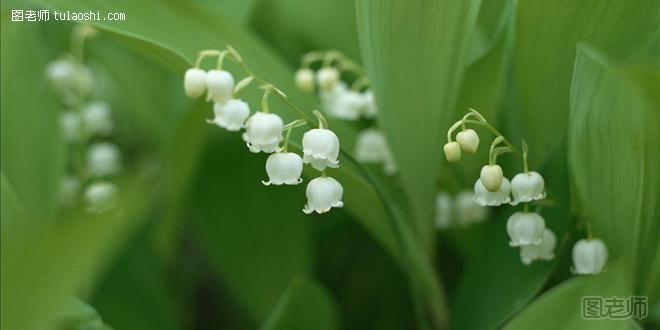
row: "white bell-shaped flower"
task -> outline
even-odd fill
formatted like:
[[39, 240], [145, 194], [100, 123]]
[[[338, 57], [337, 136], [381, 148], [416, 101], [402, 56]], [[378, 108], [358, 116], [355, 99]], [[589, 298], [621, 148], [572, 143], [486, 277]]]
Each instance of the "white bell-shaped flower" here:
[[340, 76], [339, 72], [336, 68], [332, 67], [324, 67], [317, 71], [317, 77], [316, 75], [318, 85], [321, 90], [328, 91], [332, 90], [336, 86], [339, 81]]
[[554, 257], [554, 251], [556, 244], [556, 236], [550, 229], [546, 228], [543, 233], [541, 243], [537, 245], [532, 245], [534, 244], [520, 246], [520, 254], [521, 260], [523, 264], [527, 265], [531, 264], [535, 260], [552, 260]]
[[539, 173], [532, 171], [529, 172], [516, 174], [511, 181], [511, 188], [513, 199], [511, 203], [513, 205], [523, 202], [530, 202], [530, 201], [543, 199], [547, 196], [544, 190], [544, 179]]
[[516, 212], [509, 217], [506, 226], [507, 232], [510, 238], [510, 246], [536, 245], [541, 244], [545, 227], [545, 223], [542, 217], [538, 213], [532, 212]]
[[76, 177], [71, 175], [67, 175], [62, 178], [60, 183], [59, 192], [59, 199], [60, 203], [64, 206], [70, 206], [75, 202], [80, 190], [80, 180]]
[[226, 102], [232, 98], [234, 88], [235, 84], [233, 76], [228, 71], [220, 70], [211, 70], [206, 73], [206, 81], [208, 93], [208, 98], [216, 103], [222, 103]]
[[202, 95], [203, 95], [206, 90], [207, 84], [206, 77], [206, 73], [204, 70], [196, 68], [190, 68], [185, 72], [184, 79], [184, 87], [186, 95], [191, 98], [197, 98]]
[[59, 120], [63, 138], [66, 142], [70, 143], [74, 143], [80, 138], [81, 132], [81, 123], [80, 116], [76, 112], [70, 111], [60, 113]]
[[573, 247], [572, 253], [573, 265], [573, 272], [577, 274], [599, 274], [603, 270], [608, 258], [608, 252], [605, 243], [599, 239], [582, 239], [577, 241]]
[[383, 162], [389, 152], [385, 136], [380, 130], [373, 128], [369, 128], [359, 132], [356, 138], [355, 147], [355, 158], [362, 163], [376, 163]]
[[331, 90], [320, 90], [319, 94], [321, 101], [321, 107], [323, 111], [329, 114], [334, 113], [337, 101], [341, 95], [349, 90], [347, 85], [343, 82], [339, 81]]
[[87, 204], [87, 211], [94, 213], [101, 213], [106, 212], [118, 206], [118, 188], [112, 183], [100, 181], [102, 182], [95, 182], [89, 185], [85, 191], [84, 198]]
[[314, 73], [311, 69], [307, 68], [303, 68], [298, 70], [295, 75], [295, 82], [297, 87], [301, 90], [306, 92], [310, 92], [314, 90], [315, 85], [314, 80]]
[[332, 107], [328, 109], [331, 116], [338, 119], [350, 121], [354, 121], [358, 120], [365, 110], [367, 106], [366, 100], [362, 94], [353, 90], [346, 90], [345, 92], [339, 93]]
[[94, 85], [94, 80], [91, 70], [87, 67], [69, 57], [56, 60], [50, 63], [47, 68], [47, 74], [48, 78], [54, 87], [59, 91], [64, 93], [66, 98], [71, 98], [73, 94], [82, 95], [87, 95], [92, 89]]
[[448, 142], [443, 146], [444, 153], [448, 162], [458, 162], [461, 158], [461, 150], [460, 146], [457, 142], [453, 141], [452, 142]]
[[111, 143], [103, 142], [93, 144], [89, 149], [87, 157], [89, 171], [94, 176], [100, 177], [117, 174], [121, 169], [121, 156], [120, 151], [117, 146]]
[[364, 109], [363, 116], [366, 118], [375, 118], [377, 114], [377, 107], [374, 94], [372, 90], [366, 90], [363, 94], [364, 100], [366, 104], [365, 108]]
[[84, 125], [88, 133], [98, 135], [107, 135], [113, 132], [114, 123], [109, 105], [107, 103], [100, 101], [96, 101], [86, 105], [83, 109], [82, 114]]
[[297, 153], [283, 152], [277, 152], [279, 153], [274, 153], [269, 156], [266, 162], [266, 171], [269, 178], [269, 182], [261, 181], [265, 185], [280, 185], [284, 184], [289, 185], [296, 185], [302, 182], [301, 173], [302, 175], [303, 165], [302, 159]]
[[435, 227], [439, 230], [443, 230], [451, 226], [452, 219], [452, 208], [453, 208], [451, 196], [447, 192], [441, 191], [436, 194], [435, 200]]
[[474, 189], [474, 199], [479, 205], [486, 206], [497, 206], [511, 202], [510, 193], [510, 183], [507, 178], [503, 178], [502, 182], [498, 191], [492, 192], [487, 190], [482, 183], [480, 178], [475, 182]]
[[477, 151], [479, 144], [479, 138], [476, 132], [472, 129], [466, 129], [456, 134], [456, 140], [460, 146], [463, 151], [469, 154], [473, 154]]
[[231, 99], [224, 103], [215, 103], [213, 108], [215, 117], [207, 122], [215, 124], [228, 130], [229, 131], [238, 131], [244, 127], [246, 121], [250, 114], [249, 104], [239, 99]]
[[493, 165], [486, 165], [482, 167], [480, 174], [480, 179], [484, 187], [489, 191], [494, 192], [498, 191], [503, 180], [503, 173], [502, 169], [499, 165], [495, 164]]
[[303, 159], [304, 163], [309, 164], [316, 169], [320, 171], [324, 170], [326, 167], [335, 168], [339, 166], [339, 162], [337, 160], [340, 148], [339, 140], [335, 133], [330, 130], [322, 128], [318, 128], [316, 129], [312, 129], [304, 133], [302, 141], [303, 149]]
[[306, 189], [307, 203], [302, 211], [307, 214], [314, 212], [321, 214], [327, 212], [332, 208], [339, 208], [343, 206], [342, 198], [343, 196], [343, 187], [338, 181], [330, 177], [318, 177], [309, 182]]
[[467, 226], [482, 222], [486, 219], [489, 210], [476, 202], [474, 192], [469, 190], [465, 190], [457, 194], [454, 200], [456, 219], [458, 225]]
[[282, 118], [275, 114], [262, 112], [257, 112], [249, 117], [246, 123], [246, 131], [243, 135], [243, 138], [251, 152], [256, 153], [260, 152], [271, 153], [279, 150], [279, 144], [283, 139], [282, 132], [284, 124], [283, 123]]
[[398, 166], [394, 157], [388, 145], [387, 150], [387, 152], [383, 161], [383, 170], [386, 175], [395, 175], [398, 171]]

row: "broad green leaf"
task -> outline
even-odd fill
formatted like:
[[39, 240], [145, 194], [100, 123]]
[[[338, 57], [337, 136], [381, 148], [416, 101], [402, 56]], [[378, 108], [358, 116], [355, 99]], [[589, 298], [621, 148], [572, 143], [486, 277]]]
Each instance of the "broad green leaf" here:
[[75, 296], [70, 296], [64, 303], [65, 310], [63, 314], [59, 316], [55, 329], [68, 330], [101, 330], [110, 329], [105, 323], [95, 308]]
[[307, 278], [303, 276], [298, 276], [291, 281], [274, 306], [270, 314], [260, 329], [265, 330], [290, 329], [310, 329], [327, 330], [340, 329], [338, 313], [331, 295], [324, 287], [312, 279]]
[[578, 48], [571, 93], [571, 109], [568, 133], [568, 153], [571, 176], [581, 213], [592, 227], [593, 235], [604, 240], [612, 258], [619, 258], [628, 263], [628, 270], [635, 274], [644, 274], [647, 261], [639, 259], [646, 251], [656, 249], [658, 236], [657, 208], [658, 198], [657, 176], [659, 172], [657, 149], [659, 123], [657, 109], [652, 108], [642, 89], [633, 76], [627, 72], [614, 66], [603, 54], [591, 47], [583, 45]]
[[336, 49], [341, 51], [355, 60], [359, 60], [359, 51], [358, 38], [356, 32], [355, 5], [353, 0], [318, 0], [314, 1], [298, 0], [264, 0], [257, 3], [251, 25], [260, 36], [290, 62], [295, 65], [299, 65], [302, 54], [309, 51], [316, 50]]
[[305, 201], [304, 186], [264, 186], [260, 181], [268, 179], [264, 169], [265, 155], [250, 153], [238, 135], [215, 129], [203, 153], [202, 165], [192, 185], [192, 211], [195, 231], [214, 271], [225, 285], [231, 296], [255, 325], [264, 320], [282, 292], [292, 278], [298, 274], [310, 273], [312, 249], [310, 239], [311, 221], [319, 220], [304, 214], [302, 210]]
[[[520, 131], [520, 135], [512, 140], [526, 139], [532, 151], [548, 148], [554, 143], [558, 133], [565, 130], [569, 115], [569, 97], [576, 47], [579, 42], [586, 42], [592, 44], [617, 59], [625, 59], [644, 49], [652, 39], [658, 36], [658, 15], [660, 4], [657, 0], [589, 0], [583, 1], [561, 0], [553, 1], [532, 0], [517, 2], [516, 41], [513, 54], [513, 89], [511, 106], [517, 116], [515, 122]], [[540, 151], [529, 155], [533, 166], [540, 164], [546, 155]]]
[[2, 230], [0, 234], [3, 237], [17, 226], [26, 226], [28, 219], [28, 215], [20, 199], [16, 193], [13, 187], [2, 171], [0, 171], [0, 199], [2, 207], [1, 211], [1, 219], [0, 223]]
[[64, 148], [60, 141], [58, 114], [59, 107], [55, 97], [45, 79], [46, 65], [50, 55], [40, 40], [41, 26], [37, 24], [17, 24], [9, 19], [9, 11], [3, 11], [2, 24], [2, 48], [1, 95], [1, 167], [4, 174], [11, 182], [16, 193], [22, 201], [31, 219], [50, 222], [54, 215], [61, 176], [64, 169]]
[[596, 276], [580, 276], [569, 280], [543, 294], [520, 314], [503, 328], [508, 330], [529, 329], [547, 330], [566, 329], [603, 330], [614, 329], [638, 329], [639, 327], [631, 319], [619, 320], [610, 320], [606, 319], [600, 320], [586, 319], [582, 318], [582, 298], [588, 296], [597, 296], [605, 298], [615, 297], [627, 298], [631, 293], [632, 288], [629, 284], [631, 279], [624, 263], [619, 260], [610, 263], [606, 272]]
[[253, 13], [254, 8], [259, 1], [253, 0], [194, 0], [200, 3], [205, 7], [217, 13], [219, 13], [238, 24], [247, 25], [248, 22]]
[[49, 229], [35, 221], [28, 227], [13, 227], [11, 232], [3, 233], [0, 251], [1, 276], [0, 305], [2, 317], [0, 320], [2, 329], [19, 329], [32, 330], [51, 329], [67, 311], [66, 301], [72, 293], [90, 285], [99, 271], [110, 255], [134, 228], [140, 224], [139, 214], [143, 206], [141, 201], [147, 198], [144, 189], [144, 182], [135, 179], [132, 185], [124, 184], [125, 190], [122, 202], [124, 209], [121, 215], [115, 213], [99, 216], [79, 215], [58, 223]]
[[[173, 293], [173, 289], [166, 280], [174, 277], [159, 261], [158, 256], [148, 249], [146, 244], [148, 235], [141, 234], [125, 249], [100, 280], [92, 302], [102, 316], [104, 321], [116, 329], [129, 330], [155, 329], [170, 330], [180, 329], [182, 325], [181, 316], [185, 310], [181, 299], [176, 299]], [[148, 226], [146, 232], [153, 230], [153, 226]]]
[[551, 208], [540, 213], [545, 219], [547, 225], [557, 235], [557, 246], [555, 250], [555, 261], [536, 261], [531, 265], [522, 264], [519, 253], [520, 249], [509, 247], [509, 239], [505, 228], [506, 220], [512, 212], [502, 212], [500, 216], [483, 225], [478, 229], [482, 232], [481, 239], [471, 244], [478, 244], [481, 248], [474, 257], [468, 259], [468, 267], [457, 288], [452, 313], [452, 326], [458, 329], [493, 329], [501, 327], [504, 322], [521, 309], [541, 290], [555, 268], [559, 259], [570, 249], [570, 237], [569, 227], [572, 223], [567, 214], [558, 208]]
[[469, 41], [478, 13], [479, 1], [419, 1], [413, 4], [408, 1], [383, 1], [359, 0], [357, 4], [358, 27], [363, 58], [379, 106], [379, 118], [399, 166], [404, 187], [409, 196], [415, 211], [413, 221], [415, 233], [427, 247], [432, 236], [431, 223], [435, 190], [435, 179], [442, 161], [442, 147], [446, 128], [450, 125], [462, 78]]

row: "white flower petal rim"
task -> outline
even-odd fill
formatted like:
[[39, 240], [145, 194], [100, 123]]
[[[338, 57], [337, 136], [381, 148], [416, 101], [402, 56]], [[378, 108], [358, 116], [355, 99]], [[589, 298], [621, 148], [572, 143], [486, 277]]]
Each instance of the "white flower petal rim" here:
[[317, 177], [309, 182], [306, 189], [307, 203], [303, 209], [303, 213], [310, 214], [314, 212], [321, 214], [329, 211], [333, 208], [340, 208], [344, 205], [342, 201], [343, 195], [343, 187], [338, 181], [330, 177]]
[[546, 196], [544, 189], [544, 180], [540, 174], [533, 171], [526, 173], [520, 173], [515, 176], [514, 177], [511, 182], [511, 189], [513, 198], [511, 205], [516, 205], [523, 202], [527, 202], [544, 199]]
[[545, 228], [545, 221], [538, 213], [532, 212], [516, 212], [509, 217], [506, 224], [507, 232], [510, 238], [510, 241], [509, 245], [513, 247], [533, 244], [534, 245], [538, 245], [542, 243], [543, 235]]
[[510, 203], [511, 199], [510, 196], [510, 183], [508, 179], [504, 177], [500, 186], [499, 190], [495, 192], [488, 191], [481, 182], [481, 179], [479, 179], [475, 182], [474, 189], [474, 199], [479, 205], [484, 206], [498, 206], [504, 204]]
[[303, 180], [301, 176], [303, 168], [303, 163], [301, 157], [295, 153], [283, 152], [277, 152], [279, 153], [274, 153], [269, 156], [266, 162], [266, 170], [270, 181], [262, 181], [263, 184], [267, 186], [272, 185], [296, 185], [302, 182]]

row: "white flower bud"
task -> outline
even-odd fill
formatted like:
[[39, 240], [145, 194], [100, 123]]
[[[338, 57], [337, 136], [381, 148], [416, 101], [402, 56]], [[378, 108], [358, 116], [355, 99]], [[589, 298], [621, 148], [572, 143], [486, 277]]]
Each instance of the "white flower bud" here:
[[206, 90], [206, 73], [204, 70], [196, 68], [191, 68], [186, 71], [184, 77], [184, 87], [186, 95], [191, 98], [197, 98], [202, 95], [203, 95]]
[[346, 90], [346, 91], [339, 93], [332, 107], [328, 109], [328, 113], [333, 117], [338, 119], [350, 121], [354, 121], [358, 120], [365, 110], [367, 106], [366, 100], [363, 95], [356, 91], [352, 90]]
[[342, 198], [343, 196], [343, 187], [338, 181], [330, 177], [318, 177], [309, 182], [306, 189], [306, 194], [308, 201], [303, 210], [304, 213], [309, 214], [313, 212], [322, 213], [328, 212], [332, 208], [339, 208], [343, 206]]
[[338, 138], [331, 130], [320, 128], [318, 129], [312, 129], [304, 133], [302, 141], [303, 147], [303, 159], [304, 163], [309, 164], [316, 169], [320, 171], [324, 170], [327, 167], [335, 168], [339, 166], [338, 157], [340, 147]]
[[552, 260], [554, 257], [554, 251], [556, 244], [556, 236], [550, 229], [546, 228], [543, 233], [542, 238], [541, 244], [537, 245], [532, 245], [534, 244], [520, 246], [520, 254], [521, 260], [523, 264], [527, 265], [531, 264], [535, 260]]
[[114, 184], [106, 182], [95, 182], [88, 186], [85, 192], [84, 197], [87, 204], [87, 211], [94, 213], [101, 213], [106, 212], [116, 207], [117, 207], [118, 189]]
[[321, 90], [328, 91], [332, 90], [336, 86], [339, 81], [339, 72], [336, 68], [332, 67], [324, 67], [317, 71], [317, 82]]
[[445, 144], [443, 148], [444, 150], [445, 155], [448, 162], [458, 162], [461, 158], [461, 149], [458, 143], [454, 141], [455, 142], [449, 142]]
[[68, 111], [60, 114], [59, 119], [63, 137], [65, 141], [69, 143], [73, 143], [77, 141], [80, 137], [81, 129], [81, 123], [80, 116], [76, 113], [72, 111]]
[[479, 143], [479, 138], [476, 132], [472, 129], [467, 129], [460, 132], [456, 134], [456, 140], [460, 146], [463, 151], [469, 154], [473, 154], [477, 151]]
[[65, 206], [70, 206], [74, 203], [80, 190], [80, 180], [76, 177], [71, 175], [67, 175], [61, 179], [59, 190], [59, 199], [61, 204]]
[[215, 103], [213, 108], [215, 116], [213, 120], [207, 122], [215, 124], [228, 130], [229, 131], [238, 131], [244, 127], [246, 119], [249, 117], [250, 113], [249, 105], [245, 102], [239, 99], [232, 99], [224, 103]]
[[302, 182], [301, 173], [302, 175], [303, 165], [302, 159], [298, 154], [287, 152], [277, 152], [279, 153], [274, 153], [269, 156], [266, 162], [266, 170], [269, 178], [269, 182], [261, 181], [265, 185], [280, 185], [284, 184], [291, 185], [296, 185]]
[[475, 182], [474, 189], [474, 198], [476, 202], [480, 205], [485, 206], [498, 206], [502, 204], [508, 203], [511, 201], [510, 196], [510, 183], [507, 178], [503, 178], [502, 182], [498, 191], [494, 192], [489, 191], [485, 188], [480, 179]]
[[250, 117], [249, 117], [246, 123], [246, 131], [243, 135], [243, 138], [251, 152], [256, 153], [260, 152], [271, 153], [275, 152], [279, 150], [279, 144], [283, 139], [282, 132], [284, 124], [281, 118], [276, 114], [260, 112], [257, 112]]
[[235, 84], [233, 77], [229, 72], [222, 70], [211, 70], [206, 73], [206, 79], [208, 94], [209, 99], [216, 103], [223, 103], [227, 101], [232, 98], [234, 88]]
[[116, 145], [102, 141], [101, 143], [97, 143], [90, 146], [87, 157], [89, 170], [92, 175], [98, 177], [116, 174], [121, 170], [121, 155], [119, 150]]
[[311, 69], [305, 68], [304, 69], [300, 69], [296, 72], [295, 77], [295, 82], [297, 87], [301, 90], [307, 92], [312, 92], [315, 86], [314, 79], [314, 73]]
[[527, 173], [520, 173], [514, 176], [511, 182], [511, 187], [513, 199], [511, 203], [512, 205], [516, 205], [521, 202], [530, 202], [530, 201], [543, 199], [547, 196], [544, 190], [544, 180], [539, 173], [532, 171]]
[[388, 146], [386, 155], [383, 162], [383, 170], [386, 175], [395, 175], [398, 171], [398, 166], [395, 159]]
[[86, 131], [92, 134], [103, 135], [108, 135], [113, 131], [114, 123], [108, 103], [97, 101], [88, 104], [83, 108], [82, 115]]
[[367, 118], [375, 118], [377, 114], [377, 107], [374, 94], [372, 90], [366, 90], [363, 94], [364, 99], [366, 104], [363, 115]]
[[389, 151], [384, 134], [380, 130], [373, 128], [369, 128], [359, 132], [356, 138], [355, 147], [355, 158], [362, 163], [376, 163], [384, 161]]
[[48, 64], [47, 69], [47, 76], [50, 81], [56, 86], [67, 85], [71, 85], [75, 79], [76, 71], [77, 71], [76, 66], [74, 62], [66, 58], [62, 58], [54, 61]]
[[489, 191], [494, 192], [498, 191], [503, 180], [503, 173], [502, 169], [499, 165], [495, 164], [496, 165], [486, 165], [482, 167], [480, 174], [480, 179], [484, 187]]
[[576, 274], [599, 274], [603, 270], [608, 258], [608, 252], [606, 246], [602, 240], [598, 239], [581, 239], [575, 243], [572, 251], [573, 267], [573, 272]]
[[545, 223], [543, 219], [539, 214], [532, 212], [517, 212], [509, 217], [506, 224], [507, 232], [510, 238], [510, 246], [536, 245], [541, 244], [545, 227]]
[[435, 200], [435, 227], [439, 230], [443, 230], [451, 226], [452, 218], [452, 200], [450, 195], [446, 192], [441, 191], [437, 193]]
[[479, 205], [475, 200], [475, 196], [473, 191], [468, 190], [460, 192], [455, 198], [456, 219], [459, 225], [467, 226], [482, 222], [486, 219], [488, 211], [486, 207]]

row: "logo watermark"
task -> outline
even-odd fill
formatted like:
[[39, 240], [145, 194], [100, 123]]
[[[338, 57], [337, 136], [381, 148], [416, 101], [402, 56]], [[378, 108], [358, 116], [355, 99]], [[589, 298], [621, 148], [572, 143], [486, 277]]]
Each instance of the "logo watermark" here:
[[99, 11], [77, 12], [50, 10], [46, 9], [36, 10], [29, 10], [15, 9], [11, 11], [11, 22], [41, 22], [54, 20], [55, 21], [74, 21], [78, 22], [89, 21], [126, 21], [126, 14], [122, 12], [116, 12], [102, 13]]
[[621, 297], [613, 296], [609, 297], [597, 296], [582, 296], [581, 312], [582, 318], [588, 320], [610, 319], [614, 320], [633, 319], [640, 320], [648, 316], [648, 296], [637, 296]]

